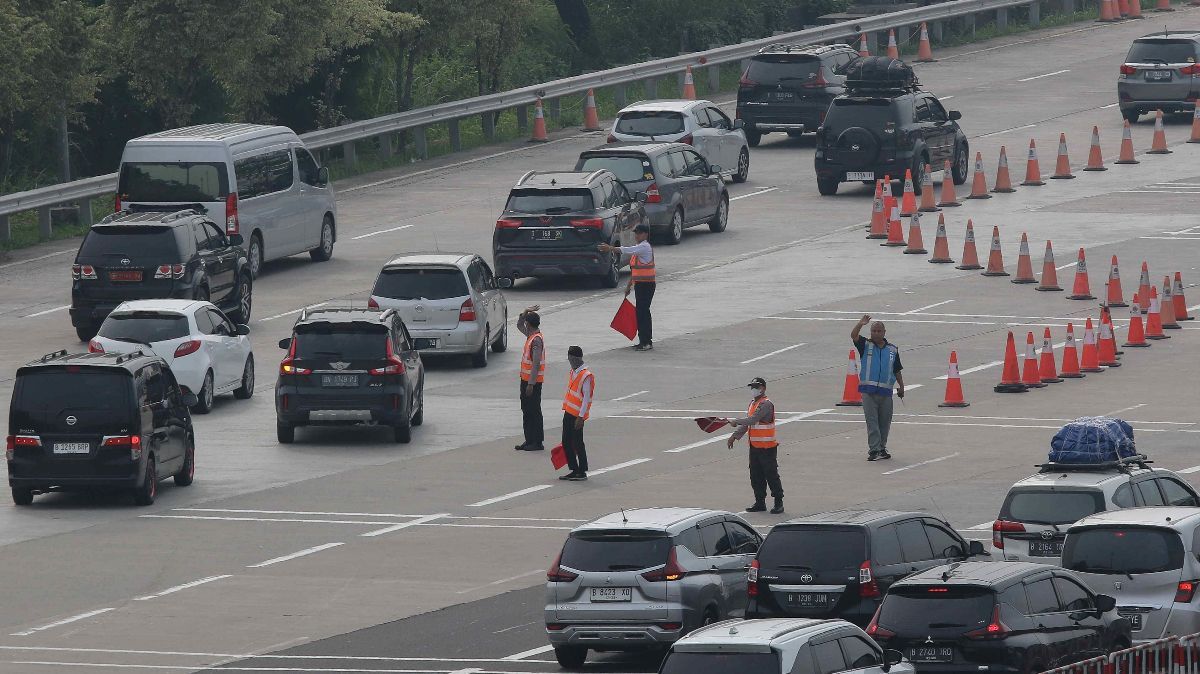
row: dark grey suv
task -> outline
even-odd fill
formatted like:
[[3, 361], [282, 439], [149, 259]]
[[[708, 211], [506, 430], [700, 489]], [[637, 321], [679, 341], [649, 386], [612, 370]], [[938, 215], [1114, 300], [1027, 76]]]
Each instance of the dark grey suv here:
[[1200, 31], [1162, 32], [1135, 39], [1119, 71], [1117, 86], [1120, 109], [1124, 117], [1133, 124], [1141, 114], [1161, 109], [1165, 112], [1189, 112], [1194, 110], [1200, 90]]
[[773, 44], [762, 49], [752, 57], [739, 83], [736, 117], [744, 121], [747, 140], [751, 146], [758, 146], [762, 135], [774, 131], [786, 131], [790, 137], [814, 131], [820, 126], [833, 99], [844, 91], [845, 69], [858, 55], [848, 45], [809, 46], [782, 44]]

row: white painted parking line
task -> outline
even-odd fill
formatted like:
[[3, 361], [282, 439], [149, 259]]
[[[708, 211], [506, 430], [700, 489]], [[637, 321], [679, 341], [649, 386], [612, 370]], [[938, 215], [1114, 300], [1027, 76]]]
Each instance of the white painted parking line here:
[[247, 565], [247, 568], [260, 568], [288, 561], [313, 554], [328, 549], [344, 545], [344, 542], [334, 542], [316, 546], [283, 556], [271, 559], [255, 564]]
[[753, 363], [767, 358], [805, 345], [805, 343], [798, 343], [752, 358], [741, 362], [742, 365]]
[[413, 227], [413, 224], [408, 224], [387, 229], [379, 230], [352, 237], [352, 240], [358, 240], [385, 233], [393, 232]]
[[615, 471], [624, 468], [652, 461], [652, 458], [639, 458], [588, 472], [589, 477]]
[[641, 395], [650, 392], [647, 390], [643, 390], [633, 393], [629, 394], [619, 397], [611, 399], [611, 402], [621, 401]]
[[755, 196], [778, 190], [778, 187], [768, 187], [758, 191], [733, 197], [730, 198], [730, 202], [731, 201], [747, 198]]
[[953, 302], [956, 300], [951, 299], [921, 307], [905, 312], [899, 315], [907, 315], [916, 314], [932, 308], [945, 305]]
[[1036, 127], [1036, 124], [1028, 124], [1022, 126], [1014, 127], [977, 136], [975, 138], [987, 138], [1008, 133], [1010, 132], [1028, 129]]
[[1056, 71], [1039, 75], [1021, 79], [1016, 80], [1019, 82], [1026, 82], [1040, 79], [1052, 76], [1067, 73], [1072, 71], [1069, 69], [1065, 69]]
[[421, 517], [405, 522], [361, 534], [362, 537], [376, 537], [385, 534], [423, 524], [449, 515], [449, 513], [441, 513]]
[[37, 317], [60, 311], [66, 309], [70, 308], [71, 305], [64, 305], [53, 308], [24, 316], [23, 318], [28, 318]]
[[[731, 437], [732, 433], [726, 433], [711, 438], [672, 449], [662, 450], [666, 453], [679, 453], [710, 444], [726, 440]], [[832, 408], [826, 408], [803, 413], [790, 417], [790, 418], [777, 421], [776, 425], [779, 426], [832, 412]], [[739, 412], [728, 412], [731, 414], [741, 414], [740, 410]], [[776, 412], [777, 419], [781, 414]]]
[[50, 629], [82, 620], [114, 610], [114, 608], [111, 607], [94, 610], [73, 616], [45, 625], [29, 629], [24, 631], [13, 633], [9, 636], [27, 636]]
[[507, 661], [523, 660], [525, 658], [548, 652], [553, 650], [553, 646], [547, 645], [518, 653], [502, 658], [502, 660]]
[[1176, 471], [1177, 473], [1182, 474], [1190, 474], [1200, 472], [1200, 466], [1194, 466], [1187, 468]]
[[214, 576], [201, 579], [172, 587], [156, 593], [140, 597], [136, 597], [134, 601], [145, 601], [172, 594], [184, 590], [227, 578], [232, 577], [231, 573], [223, 575]]
[[68, 250], [63, 250], [23, 260], [0, 265], [0, 269], [3, 269], [26, 264], [77, 251], [73, 249]]
[[315, 304], [309, 305], [301, 308], [259, 319], [260, 322], [265, 322], [300, 313], [304, 310], [323, 306], [328, 302], [322, 302]]
[[959, 456], [959, 451], [951, 454], [920, 462], [881, 473], [883, 475], [890, 475], [922, 466], [939, 462]]
[[499, 496], [468, 504], [467, 507], [482, 507], [539, 491], [550, 488], [554, 485], [546, 484], [538, 485]]

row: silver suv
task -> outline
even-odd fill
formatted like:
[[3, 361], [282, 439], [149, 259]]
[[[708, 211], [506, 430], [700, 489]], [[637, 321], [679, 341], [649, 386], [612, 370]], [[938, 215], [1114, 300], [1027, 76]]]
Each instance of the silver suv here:
[[992, 528], [993, 546], [1002, 556], [999, 561], [1025, 561], [1049, 564], [1058, 564], [1067, 528], [1084, 517], [1105, 511], [1149, 505], [1200, 506], [1200, 497], [1178, 474], [1168, 470], [1151, 468], [1144, 454], [1118, 461], [1092, 464], [1043, 464], [1039, 473], [1019, 481], [1010, 488]]
[[1117, 612], [1130, 620], [1133, 638], [1138, 641], [1151, 640], [1174, 635], [1188, 635], [1200, 632], [1200, 599], [1196, 592], [1200, 577], [1200, 507], [1145, 507], [1098, 514], [1081, 520], [1068, 530], [1061, 566], [1075, 572], [1093, 592], [1109, 594], [1117, 599]]
[[841, 620], [787, 619], [763, 619], [757, 620], [722, 622], [697, 631], [674, 644], [659, 670], [660, 674], [768, 674], [794, 673], [815, 674], [853, 673], [870, 674], [908, 674], [915, 671], [899, 651], [882, 649], [859, 628]]
[[1127, 121], [1135, 123], [1141, 114], [1161, 109], [1164, 113], [1175, 112], [1190, 112], [1194, 110], [1200, 85], [1200, 31], [1157, 32], [1135, 40], [1119, 70], [1117, 86], [1120, 110]]
[[726, 618], [744, 616], [747, 597], [747, 571], [763, 539], [744, 520], [730, 512], [691, 508], [649, 508], [612, 513], [572, 530], [547, 575], [545, 619], [547, 633], [559, 664], [570, 669], [583, 665], [588, 650], [619, 651], [664, 648], [691, 630]]

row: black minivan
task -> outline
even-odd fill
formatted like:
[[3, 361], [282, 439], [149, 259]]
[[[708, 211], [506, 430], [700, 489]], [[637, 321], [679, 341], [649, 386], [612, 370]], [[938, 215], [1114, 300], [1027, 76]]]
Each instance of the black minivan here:
[[198, 403], [194, 394], [182, 392], [166, 362], [151, 353], [110, 354], [106, 353], [68, 354], [64, 349], [27, 364], [17, 370], [10, 408], [6, 456], [12, 498], [17, 505], [31, 505], [34, 494], [78, 488], [120, 488], [132, 490], [137, 505], [152, 505], [157, 494], [157, 483], [163, 476], [172, 475], [177, 486], [190, 486], [194, 476], [195, 439], [189, 407]]

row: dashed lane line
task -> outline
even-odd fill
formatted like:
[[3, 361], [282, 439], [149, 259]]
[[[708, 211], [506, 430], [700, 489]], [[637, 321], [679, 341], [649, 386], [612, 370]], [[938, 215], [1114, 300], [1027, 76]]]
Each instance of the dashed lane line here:
[[543, 484], [519, 490], [495, 497], [468, 504], [467, 507], [482, 507], [514, 498], [515, 498], [550, 488], [554, 485], [547, 484]]
[[767, 358], [776, 355], [804, 346], [806, 343], [797, 343], [765, 354], [742, 361], [740, 364], [744, 365], [756, 362]]
[[322, 302], [303, 307], [293, 310], [259, 319], [259, 322], [264, 322], [273, 320], [300, 313], [306, 310], [327, 305], [327, 302]]
[[0, 270], [26, 264], [34, 262], [69, 253], [76, 252], [74, 248], [67, 250], [62, 250], [39, 256], [5, 264], [0, 265]]
[[312, 547], [279, 557], [271, 559], [255, 564], [247, 565], [247, 568], [260, 568], [288, 561], [313, 554], [328, 549], [344, 545], [344, 542], [333, 542]]
[[648, 462], [654, 460], [651, 458], [643, 457], [595, 470], [589, 472], [589, 477], [592, 476], [603, 474], [624, 468]]
[[756, 196], [778, 190], [778, 187], [772, 186], [753, 192], [729, 198], [733, 201]]
[[30, 318], [43, 316], [70, 308], [71, 305], [63, 305], [56, 307], [27, 315], [22, 318]]
[[[321, 516], [364, 517], [413, 518], [425, 517], [425, 514], [410, 514], [359, 512], [303, 511], [289, 510], [242, 509], [207, 508], [174, 508], [174, 512], [199, 512], [257, 514]], [[504, 521], [526, 521], [549, 522], [583, 523], [591, 520], [575, 518], [514, 517], [496, 516], [456, 515], [444, 515], [442, 519], [458, 519]]]
[[[536, 575], [541, 575], [547, 572], [543, 569], [539, 569], [490, 582], [479, 586], [457, 591], [456, 594], [465, 594], [495, 586]], [[539, 624], [537, 623], [528, 623], [531, 624]]]
[[9, 636], [28, 636], [33, 634], [76, 622], [108, 612], [116, 609], [112, 607], [107, 607], [79, 614], [45, 625], [18, 632], [13, 633]]
[[1194, 466], [1186, 468], [1176, 471], [1176, 472], [1180, 474], [1190, 474], [1200, 472], [1200, 466]]
[[905, 312], [899, 315], [907, 315], [918, 314], [929, 309], [948, 304], [954, 302], [954, 299], [951, 299], [921, 307]]
[[[313, 673], [328, 672], [336, 672], [344, 674], [474, 674], [490, 672], [494, 674], [542, 674], [537, 672], [506, 670], [487, 670], [479, 668], [455, 669], [403, 669], [349, 668], [344, 667], [332, 668], [272, 667], [229, 667], [219, 666], [228, 663], [218, 663], [208, 668], [214, 671], [259, 672]], [[43, 661], [11, 661], [11, 664], [54, 667], [59, 668], [95, 668], [112, 669], [197, 671], [195, 666], [169, 665], [156, 665], [121, 663]], [[523, 660], [517, 662], [526, 663], [543, 662], [532, 660]], [[438, 660], [425, 660], [433, 663]], [[612, 674], [626, 674], [616, 672]], [[263, 656], [250, 656], [256, 658]]]
[[987, 138], [1004, 134], [1011, 132], [1016, 131], [1034, 128], [1038, 125], [1035, 124], [1029, 124], [1021, 126], [1014, 127], [977, 136], [975, 137], [980, 139]]
[[1057, 71], [1029, 77], [1016, 80], [1019, 82], [1027, 82], [1036, 80], [1057, 75], [1064, 74], [1072, 71], [1069, 69], [1065, 69]]
[[959, 456], [959, 451], [951, 454], [923, 461], [913, 464], [888, 471], [883, 472], [882, 475], [890, 475], [931, 464], [947, 460]]
[[[714, 443], [724, 441], [731, 437], [733, 433], [727, 433], [711, 438], [671, 449], [663, 450], [666, 453], [680, 453], [703, 446]], [[798, 414], [789, 418], [777, 421], [778, 426], [806, 419], [833, 411], [831, 408], [826, 408]], [[741, 414], [741, 412], [728, 412], [734, 414]]]
[[515, 661], [542, 654], [553, 650], [553, 646], [547, 645], [517, 653], [503, 658], [501, 659], [505, 661]]
[[134, 601], [146, 601], [176, 593], [188, 589], [227, 578], [232, 577], [231, 573], [223, 575], [213, 576], [171, 587], [156, 593], [135, 598]]
[[648, 390], [643, 390], [637, 392], [611, 399], [610, 402], [614, 402], [626, 400], [649, 392]]
[[374, 231], [364, 234], [352, 237], [351, 240], [358, 240], [378, 235], [402, 230], [410, 228], [414, 226], [412, 223], [391, 228]]
[[441, 518], [450, 513], [439, 513], [418, 518], [361, 534], [362, 537], [374, 537], [416, 526]]
[[[499, 658], [460, 658], [401, 656], [312, 655], [290, 654], [221, 653], [205, 652], [126, 649], [109, 649], [72, 647], [0, 645], [0, 651], [12, 651], [85, 654], [157, 656], [239, 660], [251, 659], [258, 660], [289, 660], [314, 662], [334, 660], [341, 660], [355, 662], [437, 662], [460, 663], [500, 663], [509, 661]], [[530, 660], [526, 659], [522, 662], [534, 663], [555, 664], [554, 660]]]

